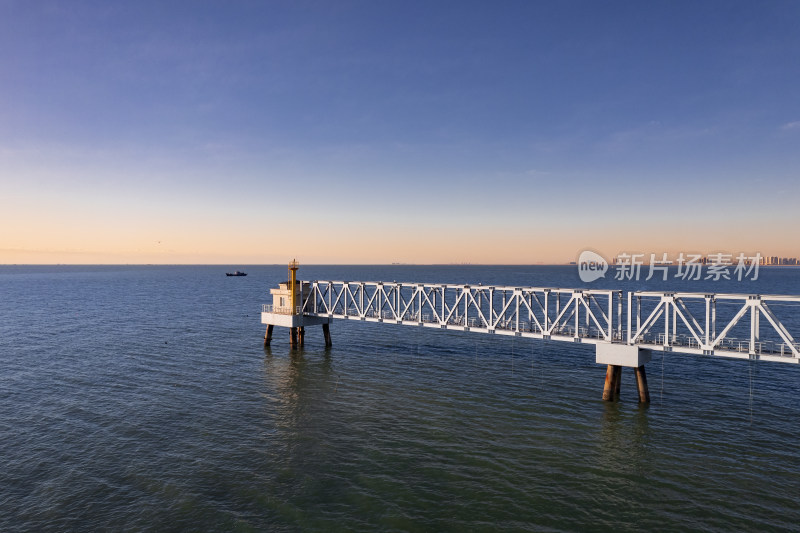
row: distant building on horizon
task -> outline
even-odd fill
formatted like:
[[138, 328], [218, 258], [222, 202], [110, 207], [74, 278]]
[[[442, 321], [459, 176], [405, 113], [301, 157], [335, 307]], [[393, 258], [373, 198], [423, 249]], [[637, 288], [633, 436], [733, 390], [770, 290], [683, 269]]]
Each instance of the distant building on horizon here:
[[761, 265], [769, 266], [773, 266], [777, 265], [782, 266], [795, 266], [800, 265], [800, 261], [796, 258], [792, 257], [785, 257], [772, 256], [768, 257], [762, 257], [761, 261]]

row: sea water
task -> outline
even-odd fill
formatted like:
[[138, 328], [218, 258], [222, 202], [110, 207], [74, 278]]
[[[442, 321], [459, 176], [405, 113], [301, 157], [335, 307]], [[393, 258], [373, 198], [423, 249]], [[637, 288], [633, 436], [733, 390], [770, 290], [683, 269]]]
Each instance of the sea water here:
[[[593, 346], [355, 321], [335, 321], [331, 328], [333, 348], [325, 349], [321, 328], [307, 328], [305, 348], [290, 350], [287, 329], [276, 328], [271, 348], [262, 347], [261, 303], [272, 303], [268, 290], [287, 278], [285, 266], [2, 266], [0, 275], [0, 531], [136, 530], [257, 531], [675, 530], [790, 530], [800, 524], [800, 368], [796, 365], [656, 352], [647, 367], [652, 403], [639, 405], [632, 372], [624, 368], [620, 403], [600, 401], [606, 368], [595, 364]], [[300, 266], [300, 279], [473, 283], [519, 286], [581, 287], [576, 267], [396, 266]], [[758, 281], [615, 281], [612, 273], [591, 286], [629, 290], [675, 290], [800, 295], [800, 269], [762, 267]], [[249, 272], [247, 277], [225, 277], [235, 267]], [[800, 308], [783, 311], [791, 320], [800, 320]]]

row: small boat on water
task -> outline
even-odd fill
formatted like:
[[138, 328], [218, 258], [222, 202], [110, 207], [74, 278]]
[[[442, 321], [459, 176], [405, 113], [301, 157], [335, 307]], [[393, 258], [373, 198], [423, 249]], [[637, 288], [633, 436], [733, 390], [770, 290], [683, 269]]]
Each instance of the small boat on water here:
[[242, 276], [246, 276], [248, 275], [244, 272], [236, 270], [235, 272], [231, 273], [230, 272], [226, 273], [226, 276], [237, 276], [235, 277]]

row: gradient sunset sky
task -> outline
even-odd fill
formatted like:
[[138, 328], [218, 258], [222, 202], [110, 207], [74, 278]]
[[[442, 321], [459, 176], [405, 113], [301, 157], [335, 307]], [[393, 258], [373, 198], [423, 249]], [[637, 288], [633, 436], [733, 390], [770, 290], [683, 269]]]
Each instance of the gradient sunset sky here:
[[610, 257], [620, 252], [741, 252], [800, 257], [800, 1], [499, 2], [436, 1], [148, 2], [0, 0], [0, 263], [283, 263], [296, 256], [303, 263], [547, 263], [572, 261], [586, 247]]

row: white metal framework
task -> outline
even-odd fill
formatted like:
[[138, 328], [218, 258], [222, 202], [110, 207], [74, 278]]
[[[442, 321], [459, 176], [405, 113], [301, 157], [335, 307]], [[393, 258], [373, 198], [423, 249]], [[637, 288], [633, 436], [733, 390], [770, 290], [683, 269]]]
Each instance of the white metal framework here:
[[590, 343], [622, 341], [622, 291], [467, 285], [379, 282], [314, 281], [310, 283], [310, 293], [303, 303], [303, 314], [336, 318], [395, 323], [456, 330]]
[[[800, 357], [800, 345], [789, 332], [789, 326], [797, 329], [800, 312], [800, 296], [728, 294], [667, 292], [628, 292], [628, 343], [669, 351], [745, 358], [797, 362]], [[785, 320], [779, 319], [773, 308], [780, 308], [784, 313]], [[792, 310], [785, 314], [787, 308]]]
[[[789, 296], [660, 292], [629, 292], [624, 306], [622, 291], [473, 285], [348, 281], [311, 281], [308, 294], [301, 303], [301, 315], [399, 324], [574, 342], [632, 345], [650, 349], [798, 363], [800, 359], [800, 346], [788, 330], [800, 328], [800, 296]], [[782, 322], [773, 310], [778, 305], [795, 307]], [[627, 307], [627, 332], [623, 331], [623, 307]]]

